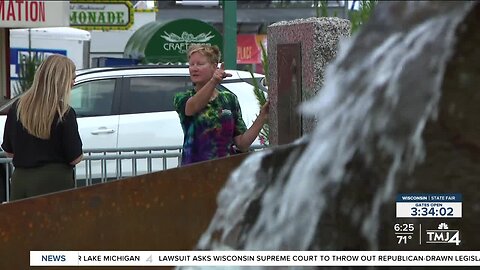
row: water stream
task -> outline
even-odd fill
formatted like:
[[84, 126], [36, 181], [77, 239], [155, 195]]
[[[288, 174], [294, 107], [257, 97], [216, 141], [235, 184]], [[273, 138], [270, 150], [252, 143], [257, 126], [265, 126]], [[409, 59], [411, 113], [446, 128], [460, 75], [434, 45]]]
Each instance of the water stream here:
[[[428, 121], [436, 119], [447, 62], [453, 54], [456, 40], [456, 29], [473, 8], [475, 2], [454, 1], [448, 2], [398, 1], [394, 2], [381, 2], [370, 22], [356, 35], [341, 44], [336, 60], [327, 68], [325, 84], [316, 97], [302, 105], [300, 109], [305, 116], [315, 116], [319, 121], [313, 133], [302, 137], [291, 145], [274, 148], [252, 155], [233, 173], [218, 198], [219, 207], [208, 229], [197, 244], [199, 249], [228, 250], [232, 249], [255, 250], [332, 250], [356, 248], [355, 242], [340, 241], [334, 225], [329, 226], [330, 213], [341, 213], [346, 220], [340, 229], [346, 234], [358, 232], [364, 249], [379, 250], [378, 231], [382, 205], [396, 194], [397, 175], [409, 173], [426, 158], [422, 134]], [[380, 177], [362, 168], [376, 167], [384, 173]], [[363, 187], [367, 191], [359, 191], [356, 187]]]

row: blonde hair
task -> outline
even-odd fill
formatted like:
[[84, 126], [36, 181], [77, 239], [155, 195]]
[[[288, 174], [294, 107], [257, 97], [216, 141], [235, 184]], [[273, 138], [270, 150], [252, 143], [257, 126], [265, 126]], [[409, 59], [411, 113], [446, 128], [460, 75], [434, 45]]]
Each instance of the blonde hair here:
[[202, 44], [191, 44], [187, 52], [188, 59], [191, 59], [190, 58], [192, 54], [197, 52], [204, 56], [206, 56], [208, 60], [210, 63], [215, 65], [219, 63], [221, 58], [221, 53], [218, 47], [219, 46], [213, 45], [214, 46]]
[[45, 59], [39, 66], [35, 74], [32, 85], [19, 100], [17, 110], [17, 117], [29, 134], [42, 139], [49, 139], [51, 130], [52, 124], [56, 115], [59, 115], [59, 122], [63, 121], [63, 117], [70, 108], [69, 101], [72, 84], [75, 77], [75, 65], [72, 60], [62, 55], [54, 54]]

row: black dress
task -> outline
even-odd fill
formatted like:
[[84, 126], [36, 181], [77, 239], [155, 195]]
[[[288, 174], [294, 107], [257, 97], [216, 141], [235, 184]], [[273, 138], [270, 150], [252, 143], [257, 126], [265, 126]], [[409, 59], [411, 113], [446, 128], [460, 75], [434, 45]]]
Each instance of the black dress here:
[[49, 139], [41, 139], [29, 134], [17, 117], [17, 102], [12, 105], [7, 117], [4, 132], [2, 147], [4, 151], [14, 154], [13, 163], [15, 169], [12, 176], [12, 187], [11, 199], [15, 200], [62, 190], [74, 187], [73, 167], [70, 163], [82, 154], [82, 144], [78, 129], [75, 110], [71, 107], [59, 123], [57, 114], [54, 120], [51, 129], [51, 134]]

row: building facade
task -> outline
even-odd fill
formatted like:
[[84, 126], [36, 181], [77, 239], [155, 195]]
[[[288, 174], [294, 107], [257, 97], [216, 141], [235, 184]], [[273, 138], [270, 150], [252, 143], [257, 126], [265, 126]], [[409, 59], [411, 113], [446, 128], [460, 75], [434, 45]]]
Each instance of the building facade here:
[[[266, 27], [275, 22], [320, 16], [322, 15], [321, 1], [327, 3], [327, 11], [329, 16], [336, 16], [342, 18], [348, 18], [348, 5], [344, 5], [345, 1], [329, 1], [309, 0], [305, 1], [283, 0], [258, 0], [254, 1], [246, 0], [237, 0], [237, 33], [262, 34], [266, 34]], [[156, 19], [157, 21], [164, 22], [184, 18], [194, 18], [211, 24], [223, 33], [223, 11], [221, 5], [222, 0], [218, 1], [203, 1], [199, 0], [187, 1], [163, 0], [157, 2], [158, 9]]]

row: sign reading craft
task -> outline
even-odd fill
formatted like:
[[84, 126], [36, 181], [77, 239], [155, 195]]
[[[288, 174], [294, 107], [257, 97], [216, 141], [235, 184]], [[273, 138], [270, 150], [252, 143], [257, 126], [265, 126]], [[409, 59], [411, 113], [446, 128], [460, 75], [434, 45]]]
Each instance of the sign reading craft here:
[[145, 63], [184, 63], [188, 62], [186, 53], [190, 45], [195, 44], [217, 45], [222, 52], [223, 48], [223, 36], [211, 25], [202, 21], [194, 19], [179, 19], [163, 24], [157, 21], [153, 21], [144, 25], [135, 31], [126, 44], [124, 51], [124, 57], [126, 58], [139, 60]]
[[70, 26], [86, 30], [127, 30], [134, 24], [134, 10], [130, 1], [98, 1], [92, 0], [88, 1], [84, 0], [74, 0], [70, 2]]
[[68, 16], [69, 12], [69, 5], [68, 1], [53, 1], [9, 0], [0, 0], [0, 28], [19, 28], [42, 27], [56, 27], [69, 26], [69, 20]]

